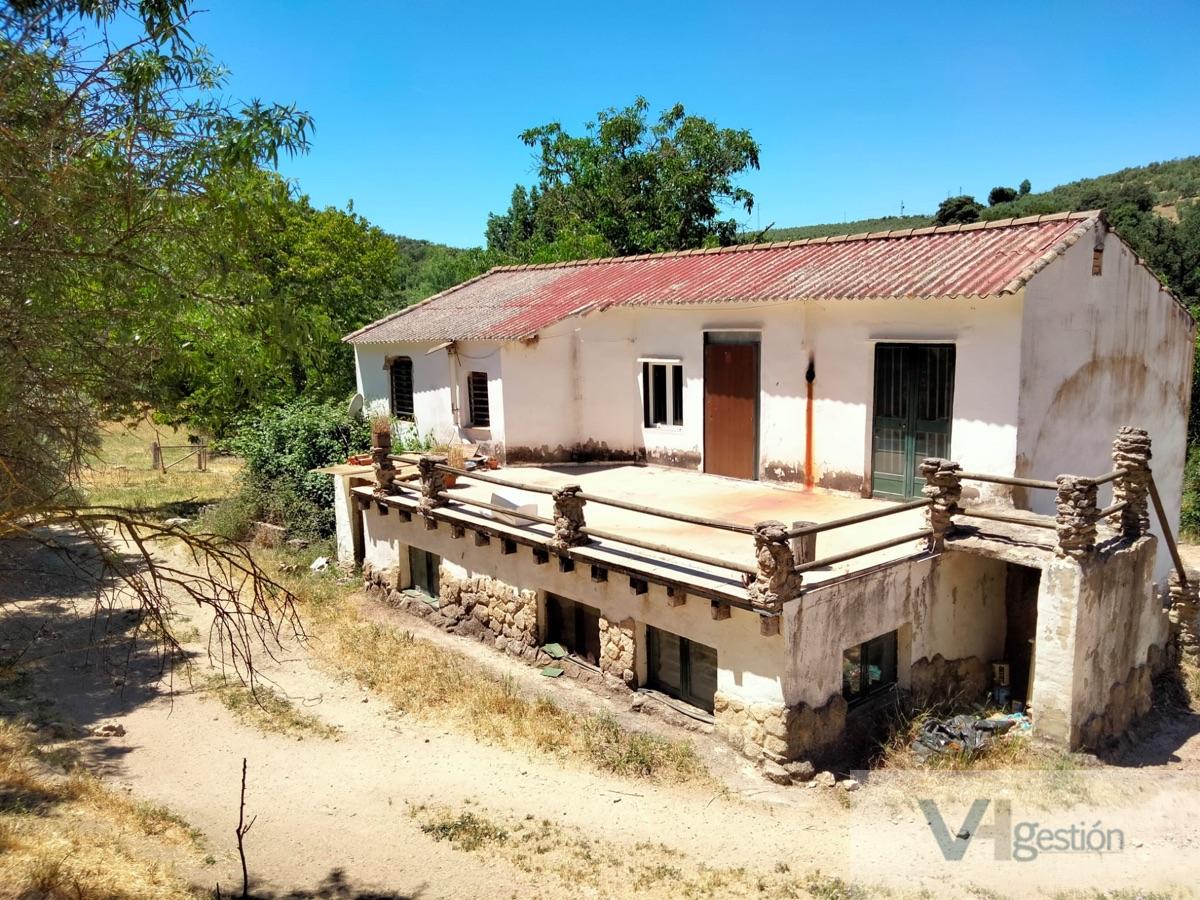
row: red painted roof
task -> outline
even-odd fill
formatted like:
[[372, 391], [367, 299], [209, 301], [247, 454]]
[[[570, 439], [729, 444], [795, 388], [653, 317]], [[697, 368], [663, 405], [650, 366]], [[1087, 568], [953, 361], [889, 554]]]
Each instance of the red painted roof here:
[[984, 297], [1013, 293], [1093, 226], [1099, 213], [1087, 212], [931, 228], [533, 266], [499, 267], [346, 336], [351, 343], [524, 339], [569, 316], [613, 307], [827, 300]]

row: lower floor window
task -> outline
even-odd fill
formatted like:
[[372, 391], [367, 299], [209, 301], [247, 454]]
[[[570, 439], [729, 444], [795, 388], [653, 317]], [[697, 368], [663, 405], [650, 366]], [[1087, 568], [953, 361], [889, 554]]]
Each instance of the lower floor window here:
[[599, 665], [601, 655], [599, 629], [599, 611], [589, 606], [549, 593], [546, 598], [546, 643], [558, 643], [569, 653], [594, 665]]
[[651, 686], [701, 709], [712, 712], [717, 684], [717, 651], [713, 648], [663, 630], [647, 627], [649, 679]]
[[897, 632], [892, 631], [845, 650], [843, 656], [843, 693], [846, 700], [851, 703], [891, 688], [897, 681]]
[[409, 561], [412, 587], [432, 597], [437, 597], [439, 593], [439, 573], [441, 558], [434, 554], [409, 546]]

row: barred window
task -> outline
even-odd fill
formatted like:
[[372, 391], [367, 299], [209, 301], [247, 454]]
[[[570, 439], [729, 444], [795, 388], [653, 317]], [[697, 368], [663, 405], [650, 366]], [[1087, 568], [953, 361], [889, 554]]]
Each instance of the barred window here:
[[487, 373], [474, 371], [468, 374], [468, 392], [470, 423], [472, 427], [486, 428], [490, 426], [490, 415]]
[[414, 420], [414, 412], [412, 360], [407, 357], [398, 357], [390, 361], [391, 407], [392, 415], [399, 419]]

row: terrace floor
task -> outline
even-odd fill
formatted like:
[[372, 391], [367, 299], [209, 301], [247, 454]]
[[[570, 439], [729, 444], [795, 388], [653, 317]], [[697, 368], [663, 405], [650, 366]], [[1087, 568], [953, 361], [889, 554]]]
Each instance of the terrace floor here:
[[[506, 468], [490, 473], [509, 481], [549, 487], [578, 482], [587, 494], [632, 502], [664, 511], [689, 514], [749, 526], [765, 520], [779, 520], [790, 526], [797, 522], [824, 522], [891, 506], [888, 501], [870, 500], [788, 486], [736, 480], [666, 467], [615, 464], [599, 466], [525, 466]], [[587, 526], [752, 567], [755, 560], [752, 536], [677, 521], [589, 502], [584, 509]], [[916, 532], [924, 525], [924, 509], [916, 509], [818, 534], [816, 552], [818, 559]], [[601, 539], [582, 550], [599, 561], [613, 553], [628, 565], [634, 560], [675, 570], [686, 570], [707, 580], [740, 586], [740, 576], [736, 573]], [[550, 496], [461, 478], [448, 495], [495, 503], [496, 496], [517, 504], [535, 504], [539, 515], [552, 517], [553, 504]], [[810, 586], [920, 552], [924, 543], [915, 541], [804, 574], [804, 583]], [[465, 516], [491, 518], [488, 512], [463, 506], [455, 509]], [[529, 524], [524, 529], [549, 534], [550, 526]]]

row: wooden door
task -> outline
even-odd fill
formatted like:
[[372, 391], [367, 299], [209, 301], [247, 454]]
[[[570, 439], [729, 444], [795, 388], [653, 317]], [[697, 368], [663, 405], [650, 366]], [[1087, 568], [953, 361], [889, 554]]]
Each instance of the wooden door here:
[[924, 483], [916, 468], [925, 457], [948, 457], [950, 450], [955, 354], [954, 345], [877, 344], [875, 355], [874, 410], [872, 433], [872, 487], [874, 496], [902, 499], [917, 496]]
[[757, 412], [759, 388], [759, 348], [757, 343], [710, 343], [705, 345], [704, 388], [704, 471], [709, 473], [754, 480], [757, 476]]

